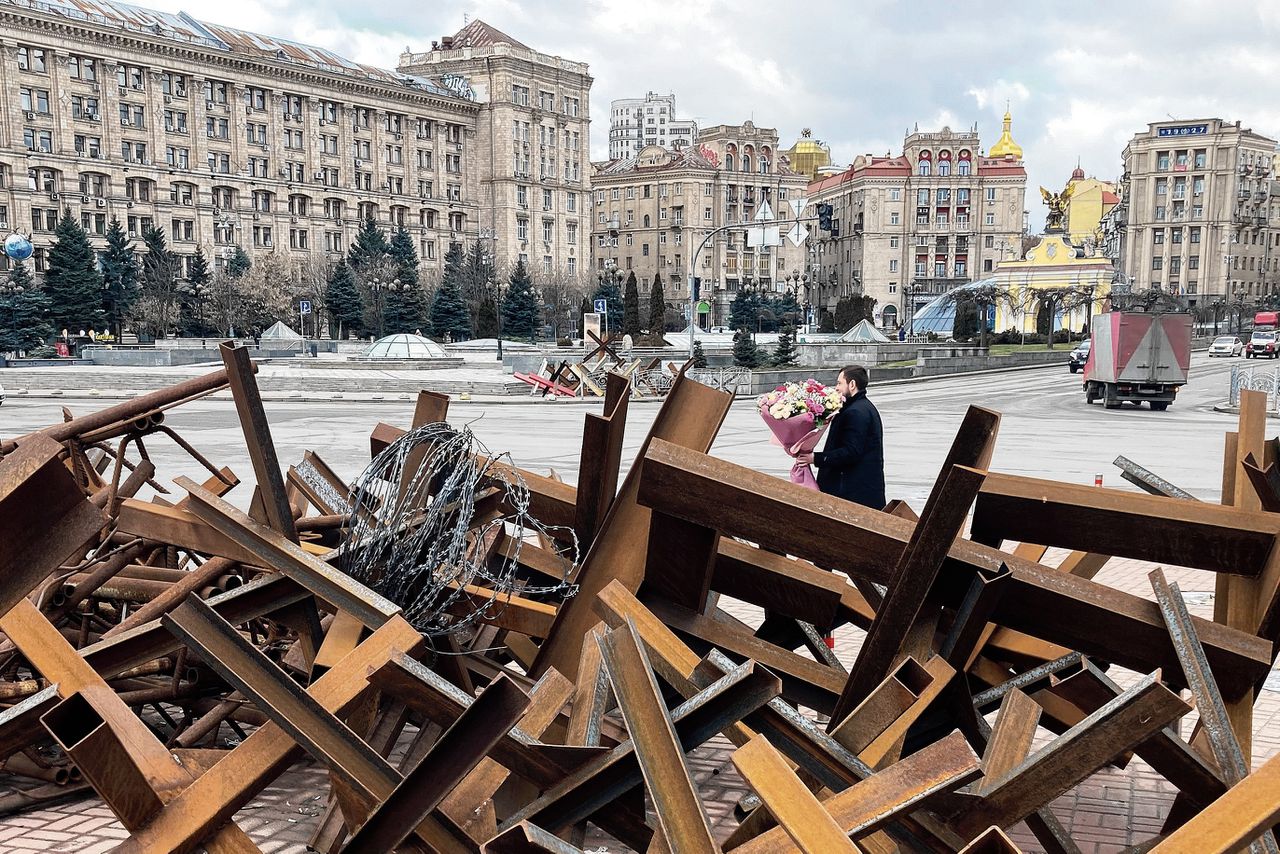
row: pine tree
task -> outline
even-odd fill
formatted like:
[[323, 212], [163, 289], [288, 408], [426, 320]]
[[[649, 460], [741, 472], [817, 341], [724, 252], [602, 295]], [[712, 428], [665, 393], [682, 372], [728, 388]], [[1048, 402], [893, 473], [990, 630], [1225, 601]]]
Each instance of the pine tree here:
[[496, 339], [499, 333], [497, 305], [492, 293], [488, 293], [481, 300], [478, 313], [476, 329], [476, 337], [483, 339], [491, 338]]
[[776, 367], [787, 367], [797, 363], [797, 353], [795, 345], [795, 327], [789, 321], [784, 324], [772, 357], [772, 365]]
[[640, 301], [637, 280], [633, 269], [627, 277], [625, 289], [624, 302], [623, 334], [631, 336], [633, 342], [639, 335], [641, 330], [640, 311]]
[[170, 329], [176, 291], [178, 268], [177, 259], [168, 249], [164, 231], [155, 227], [145, 227], [142, 233], [143, 244], [146, 252], [141, 261], [140, 289], [141, 295], [136, 311], [142, 324], [157, 338], [165, 337]]
[[360, 274], [381, 264], [391, 249], [385, 234], [373, 218], [367, 218], [361, 224], [354, 243], [349, 247], [347, 262], [359, 278]]
[[524, 263], [520, 261], [510, 274], [509, 285], [503, 300], [502, 309], [502, 322], [504, 336], [511, 338], [528, 339], [531, 343], [535, 340], [541, 317], [541, 313], [538, 299], [533, 289], [532, 279]]
[[113, 216], [106, 232], [107, 248], [100, 258], [103, 283], [103, 303], [107, 321], [111, 331], [118, 343], [122, 332], [124, 319], [128, 316], [139, 296], [139, 268], [137, 255], [132, 242], [117, 217]]
[[189, 272], [185, 282], [179, 287], [179, 324], [186, 336], [202, 337], [215, 332], [206, 319], [206, 308], [211, 294], [210, 283], [212, 278], [207, 261], [201, 247], [197, 247], [195, 254], [191, 256]]
[[708, 362], [702, 347], [701, 341], [695, 338], [693, 349], [693, 368], [704, 369], [708, 367]]
[[43, 344], [54, 332], [48, 320], [49, 300], [40, 288], [36, 287], [26, 266], [20, 261], [15, 261], [9, 280], [14, 292], [0, 294], [0, 353], [29, 351]]
[[69, 207], [65, 209], [55, 229], [56, 240], [48, 251], [44, 291], [50, 302], [51, 319], [58, 329], [66, 329], [73, 335], [82, 329], [86, 330], [103, 325], [102, 300], [102, 279], [96, 268], [96, 257], [85, 232], [73, 217]]
[[464, 259], [461, 248], [454, 244], [445, 256], [445, 268], [440, 285], [435, 292], [430, 311], [430, 320], [433, 333], [437, 338], [443, 340], [447, 335], [453, 341], [461, 341], [470, 338], [471, 318], [461, 292], [461, 281]]
[[596, 289], [589, 300], [592, 306], [597, 299], [605, 299], [607, 303], [606, 321], [607, 325], [605, 328], [608, 334], [621, 335], [623, 330], [625, 310], [621, 291], [617, 282], [617, 274], [605, 274], [600, 280]]
[[363, 307], [355, 278], [348, 264], [344, 261], [338, 263], [330, 270], [326, 285], [325, 296], [325, 306], [330, 318], [330, 336], [336, 339], [343, 338], [350, 333], [360, 331], [363, 314]]
[[651, 285], [647, 324], [649, 336], [656, 341], [660, 341], [665, 330], [665, 323], [666, 305], [663, 282], [660, 274], [655, 273], [654, 279]]
[[733, 345], [733, 357], [735, 365], [752, 369], [759, 367], [761, 360], [759, 349], [751, 335], [746, 329], [741, 328], [734, 334]]
[[249, 256], [241, 246], [235, 245], [232, 255], [227, 261], [226, 270], [227, 275], [233, 279], [238, 279], [251, 270], [252, 262]]
[[418, 257], [410, 234], [401, 226], [393, 233], [387, 254], [396, 266], [397, 276], [401, 284], [400, 289], [387, 294], [384, 312], [385, 333], [413, 332], [427, 325], [428, 308], [425, 294], [421, 286], [418, 265]]
[[730, 305], [729, 324], [733, 329], [757, 329], [758, 315], [760, 307], [758, 295], [752, 290], [740, 288]]

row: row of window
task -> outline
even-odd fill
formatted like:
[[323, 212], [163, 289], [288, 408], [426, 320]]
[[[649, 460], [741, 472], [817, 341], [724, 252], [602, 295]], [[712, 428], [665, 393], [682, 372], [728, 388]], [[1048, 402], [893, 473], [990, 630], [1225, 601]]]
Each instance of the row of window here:
[[[556, 207], [556, 191], [549, 188], [541, 188], [541, 210], [546, 211], [554, 211]], [[516, 188], [516, 204], [522, 208], [527, 208], [530, 203], [529, 186], [520, 184]], [[578, 213], [578, 192], [565, 192], [564, 209], [566, 213]]]
[[[517, 227], [517, 239], [522, 242], [526, 242], [530, 239], [529, 232], [530, 222], [527, 217], [517, 217], [516, 223]], [[543, 219], [541, 230], [542, 242], [549, 244], [554, 240], [555, 221], [551, 219]], [[578, 222], [567, 222], [566, 227], [566, 245], [578, 245]]]
[[[538, 90], [536, 106], [539, 110], [549, 113], [556, 113], [557, 99], [555, 93], [547, 90]], [[560, 114], [565, 116], [576, 117], [580, 116], [581, 100], [577, 97], [561, 96], [559, 100]], [[531, 103], [529, 87], [513, 83], [511, 89], [511, 102], [518, 106], [529, 107]]]

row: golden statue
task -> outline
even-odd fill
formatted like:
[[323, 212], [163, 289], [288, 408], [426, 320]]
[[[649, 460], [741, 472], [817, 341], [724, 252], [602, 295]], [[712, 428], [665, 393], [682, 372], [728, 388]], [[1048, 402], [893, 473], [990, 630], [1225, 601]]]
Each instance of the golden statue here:
[[1072, 197], [1074, 186], [1069, 183], [1062, 192], [1055, 194], [1041, 186], [1040, 191], [1043, 199], [1049, 210], [1046, 218], [1045, 233], [1061, 233], [1065, 230], [1064, 225], [1065, 210], [1067, 202]]

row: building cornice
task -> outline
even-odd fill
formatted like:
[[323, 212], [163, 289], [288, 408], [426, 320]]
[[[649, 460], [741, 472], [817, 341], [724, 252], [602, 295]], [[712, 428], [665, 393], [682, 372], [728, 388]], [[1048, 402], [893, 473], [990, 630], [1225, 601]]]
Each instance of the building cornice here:
[[407, 87], [380, 85], [371, 78], [329, 72], [299, 63], [283, 62], [208, 49], [159, 36], [148, 38], [142, 34], [106, 26], [98, 27], [81, 21], [43, 16], [39, 14], [0, 5], [0, 25], [9, 31], [3, 41], [5, 45], [21, 40], [14, 30], [37, 34], [46, 33], [61, 39], [78, 41], [99, 48], [93, 53], [103, 53], [103, 46], [141, 51], [153, 56], [198, 64], [210, 70], [202, 76], [217, 78], [214, 69], [225, 69], [227, 77], [238, 77], [250, 72], [280, 79], [284, 90], [312, 87], [325, 88], [350, 94], [403, 101], [420, 106], [466, 114], [478, 114], [481, 107], [479, 103], [432, 94]]

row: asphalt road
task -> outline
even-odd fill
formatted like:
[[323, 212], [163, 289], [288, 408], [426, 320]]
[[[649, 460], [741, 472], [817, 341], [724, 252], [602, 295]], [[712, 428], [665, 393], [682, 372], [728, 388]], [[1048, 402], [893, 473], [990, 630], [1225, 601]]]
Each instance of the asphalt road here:
[[[1194, 355], [1191, 379], [1171, 409], [1162, 413], [1127, 406], [1117, 411], [1084, 403], [1079, 377], [1066, 371], [1064, 350], [1062, 367], [943, 378], [872, 388], [869, 394], [882, 413], [886, 438], [887, 495], [905, 499], [920, 509], [966, 409], [972, 403], [1003, 413], [993, 469], [1089, 485], [1100, 472], [1108, 486], [1129, 488], [1111, 461], [1121, 453], [1208, 502], [1219, 500], [1224, 431], [1234, 429], [1234, 417], [1211, 409], [1226, 400], [1231, 364], [1245, 364], [1243, 359], [1208, 359], [1202, 352]], [[466, 424], [492, 453], [508, 452], [516, 464], [541, 472], [553, 468], [569, 482], [575, 482], [584, 413], [600, 407], [546, 403], [453, 403], [451, 411], [455, 425]], [[266, 407], [280, 459], [284, 465], [298, 461], [305, 449], [315, 450], [344, 478], [354, 479], [368, 461], [368, 435], [378, 421], [407, 426], [412, 414], [411, 402], [363, 403], [340, 401], [321, 403], [267, 402]], [[202, 401], [170, 411], [167, 422], [216, 464], [231, 466], [247, 484], [253, 480], [234, 408], [228, 401]], [[790, 464], [780, 449], [773, 445], [750, 400], [734, 404], [711, 453], [771, 475], [784, 476]], [[11, 398], [0, 409], [0, 436], [11, 437], [60, 420], [63, 405], [79, 415], [110, 404], [96, 400], [38, 400]], [[203, 469], [163, 435], [147, 439], [147, 449], [166, 478], [182, 474], [204, 480]], [[629, 411], [623, 466], [633, 458], [658, 409], [654, 404], [635, 404]], [[228, 496], [246, 506], [251, 489], [241, 487]]]

